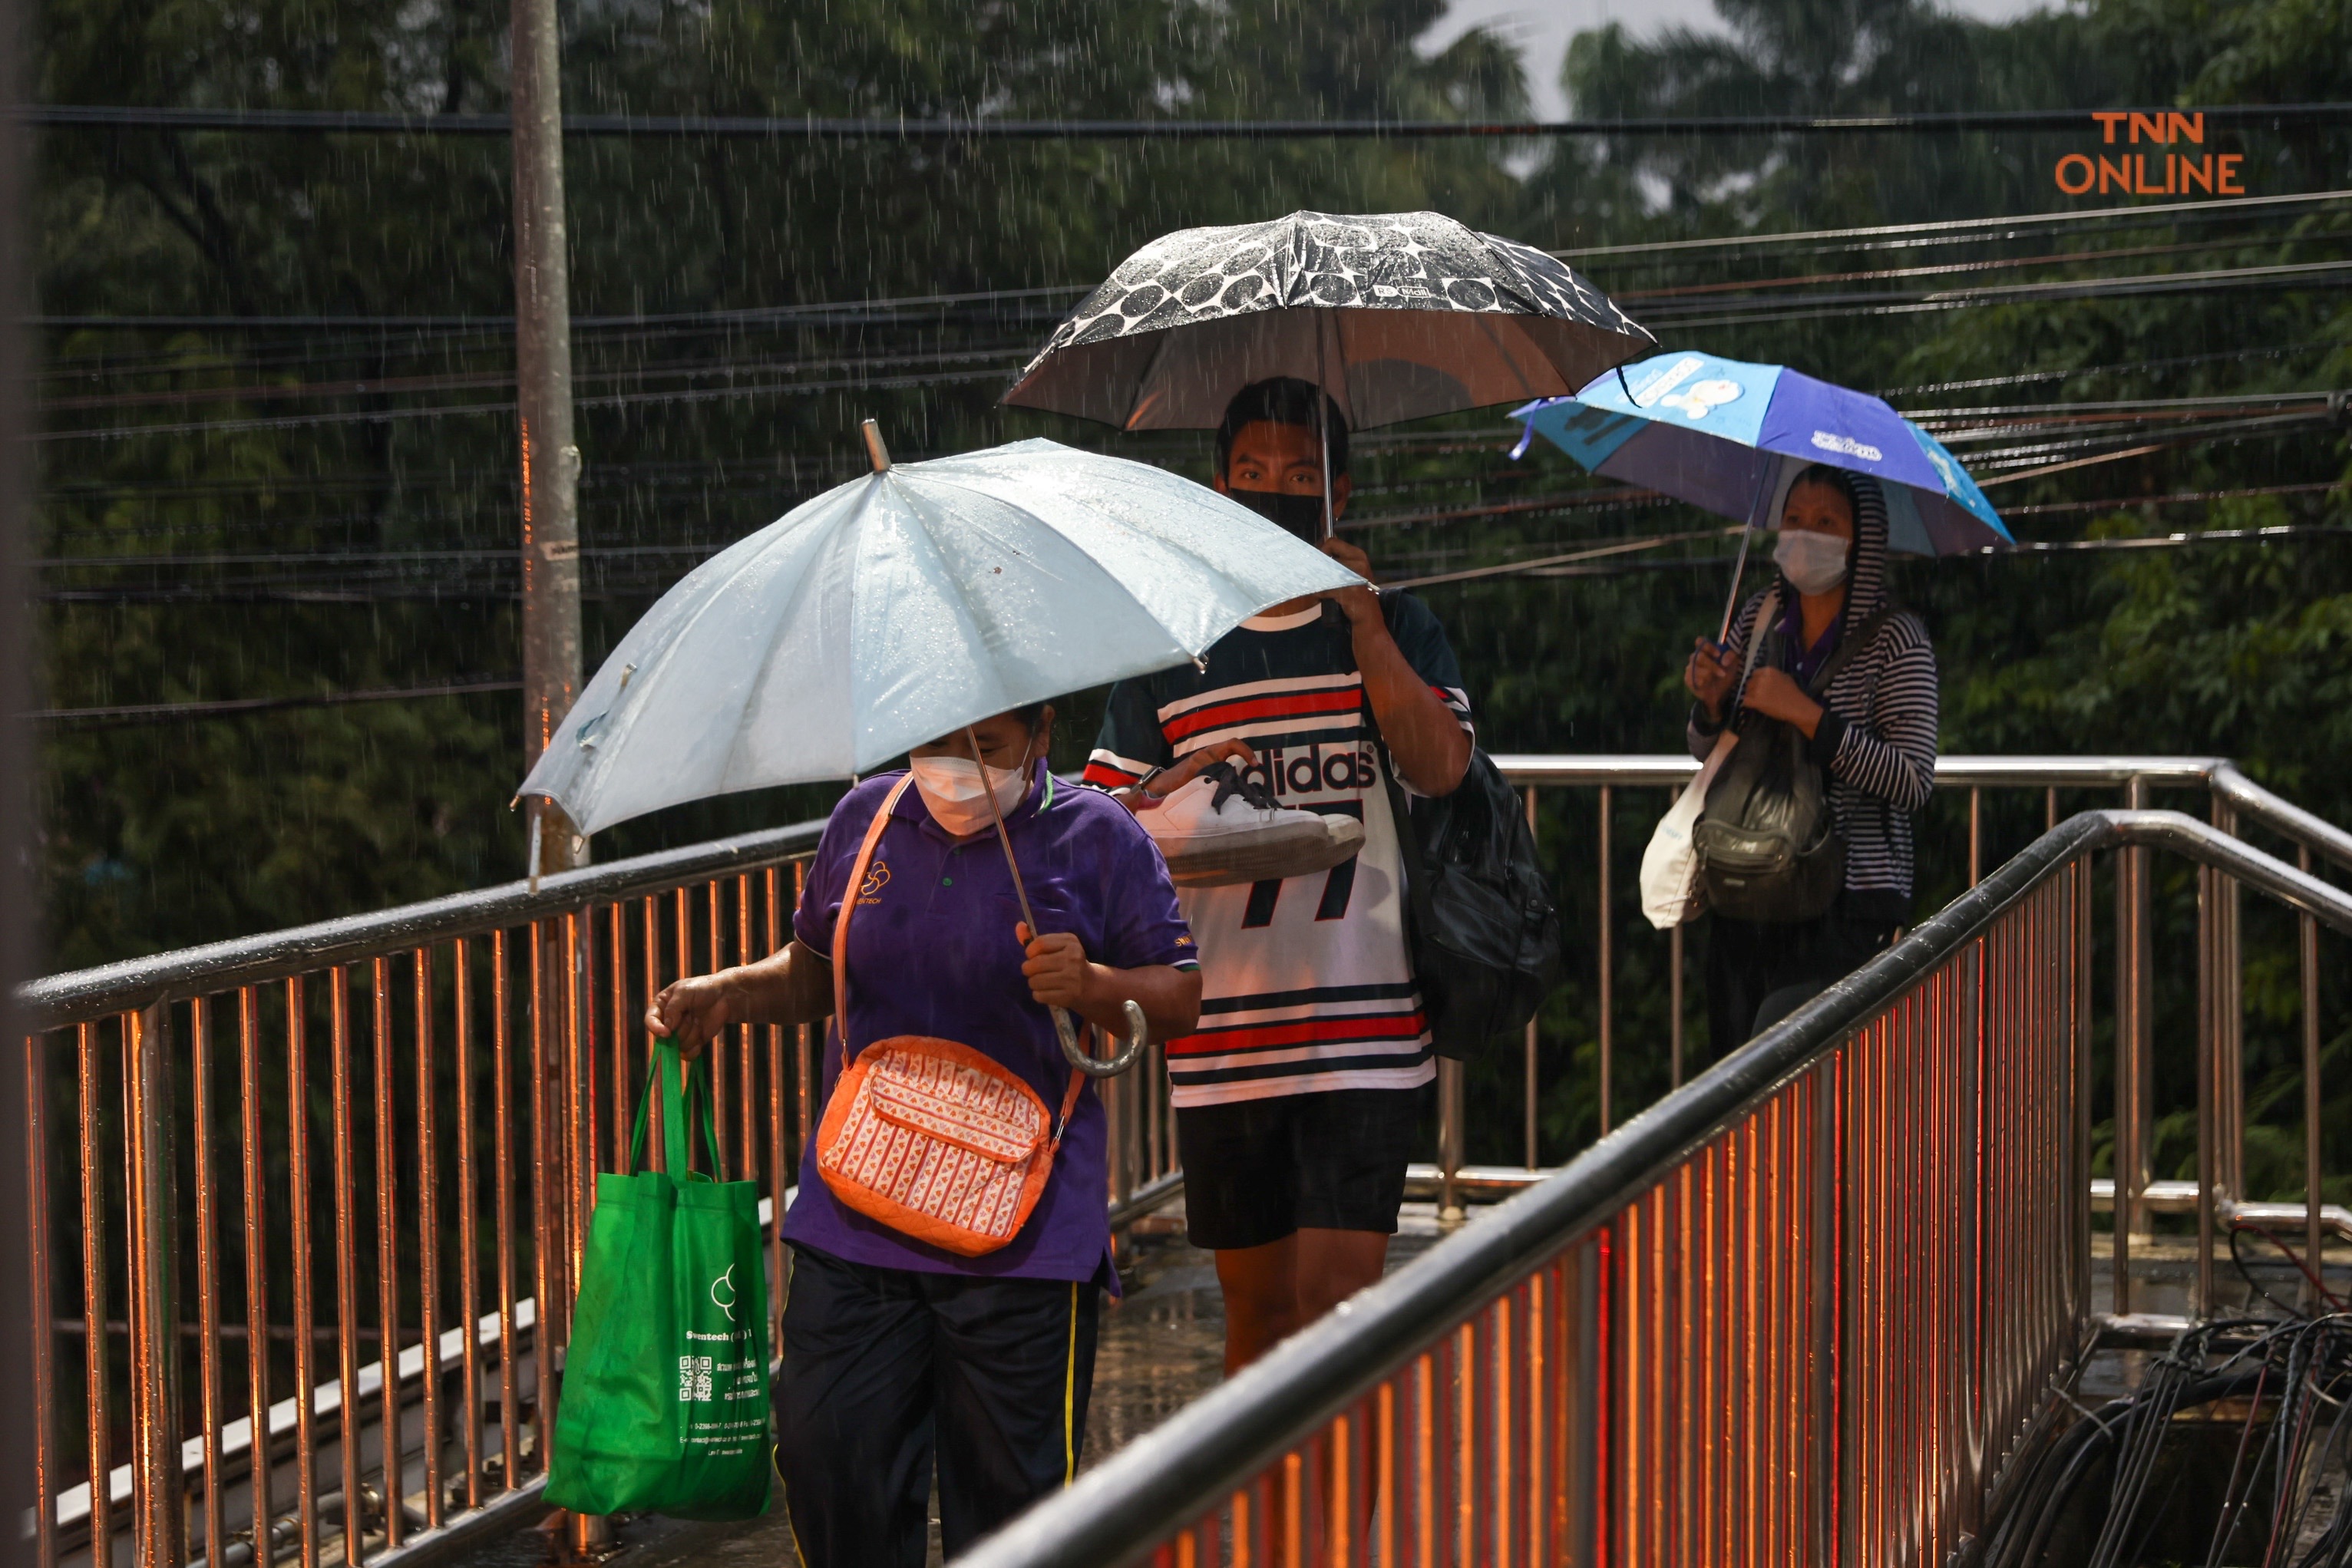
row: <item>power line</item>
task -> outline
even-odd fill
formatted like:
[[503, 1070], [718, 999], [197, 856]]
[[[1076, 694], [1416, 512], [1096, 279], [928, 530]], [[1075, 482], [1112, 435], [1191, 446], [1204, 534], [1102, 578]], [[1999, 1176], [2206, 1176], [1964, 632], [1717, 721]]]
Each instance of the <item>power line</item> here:
[[296, 696], [41, 710], [22, 716], [32, 722], [80, 729], [95, 729], [226, 716], [264, 712], [514, 691], [520, 689], [520, 681], [513, 679], [475, 678], [406, 688], [370, 690]]
[[2152, 257], [2242, 248], [2253, 242], [2238, 236], [2172, 244], [1951, 261], [1937, 264], [1822, 273], [1811, 272], [1760, 278], [1744, 278], [1612, 291], [1612, 298], [1622, 306], [1830, 283], [1849, 283], [1969, 274]]
[[[1884, 291], [1760, 302], [1766, 308], [1705, 318], [1668, 318], [1679, 328], [1766, 324], [1827, 315], [1868, 316], [1961, 308], [2039, 298], [2142, 297], [2254, 287], [2352, 287], [2352, 260], [1995, 286], [1914, 295]], [[501, 402], [150, 425], [109, 425], [37, 432], [29, 439], [40, 444], [192, 434], [220, 434], [427, 418], [512, 413], [513, 402]], [[766, 396], [812, 395], [849, 391], [898, 390], [1003, 379], [1003, 369], [590, 396], [574, 400], [579, 408], [650, 406]]]
[[[221, 434], [347, 424], [388, 423], [398, 420], [513, 413], [516, 406], [512, 400], [423, 408], [383, 409], [322, 414], [143, 425], [110, 425], [34, 433], [27, 440], [44, 444], [78, 440], [121, 440], [160, 435]], [[759, 396], [813, 395], [836, 392], [925, 388], [949, 383], [1006, 380], [1003, 368], [981, 371], [781, 383], [754, 386], [586, 396], [572, 400], [578, 408], [608, 408], [693, 403]]]
[[[2005, 238], [2050, 228], [2193, 214], [2253, 213], [2352, 200], [2352, 188], [2315, 193], [1918, 223], [1738, 235], [1560, 250], [1549, 253], [1561, 259], [1782, 246], [1801, 242], [1943, 236]], [[887, 325], [885, 313], [1079, 297], [1097, 285], [1073, 284], [838, 301], [688, 311], [574, 316], [574, 329], [604, 331], [654, 327], [783, 324]], [[55, 314], [26, 317], [26, 325], [49, 329], [147, 330], [335, 330], [383, 332], [510, 334], [513, 318], [503, 315], [425, 315], [288, 314], [246, 316]]]
[[[1334, 525], [1339, 532], [1351, 532], [1522, 514], [1649, 504], [1671, 504], [1671, 498], [1656, 491], [1635, 486], [1571, 492], [1460, 507], [1377, 514], [1342, 518]], [[1493, 450], [1503, 444], [1499, 438], [1485, 449]]]
[[[509, 389], [516, 382], [511, 370], [493, 372], [384, 377], [327, 382], [265, 383], [41, 398], [40, 407], [49, 412], [141, 406], [170, 406], [201, 402], [388, 395], [430, 392]], [[722, 361], [576, 371], [574, 382], [590, 384], [783, 373], [824, 370], [866, 370], [924, 367], [996, 361], [990, 369], [1017, 368], [1034, 353], [1034, 343], [1013, 346], [929, 353], [791, 360]], [[125, 371], [124, 375], [172, 373], [164, 371]], [[190, 371], [214, 368], [198, 364], [184, 368]]]
[[1944, 290], [1869, 290], [1730, 301], [1696, 306], [1687, 312], [1675, 309], [1671, 302], [1643, 311], [1648, 321], [1685, 330], [1715, 326], [1765, 324], [1816, 319], [1825, 315], [1861, 317], [1924, 313], [2007, 303], [2131, 297], [2138, 298], [2256, 287], [2286, 289], [2342, 287], [2352, 282], [2352, 261], [2340, 260], [2167, 273], [2147, 273], [1995, 285]]
[[1561, 260], [1780, 246], [1813, 242], [1929, 238], [2022, 237], [2044, 229], [2195, 214], [2224, 214], [2334, 203], [2352, 198], [2352, 189], [2335, 189], [2323, 192], [2229, 198], [1897, 224], [1649, 242], [1559, 250], [1549, 253]]
[[[1946, 134], [1977, 131], [2086, 131], [2098, 124], [2087, 110], [2022, 110], [1828, 116], [1785, 115], [1696, 116], [1544, 120], [1074, 119], [583, 114], [563, 117], [567, 136], [635, 139], [741, 139], [803, 141], [1132, 141], [1475, 139], [1522, 140], [1574, 137]], [[19, 121], [46, 129], [119, 129], [478, 137], [509, 135], [507, 115], [272, 109], [192, 108], [49, 104], [18, 110]], [[2209, 127], [2264, 130], [2352, 123], [2352, 103], [2218, 106], [2200, 110]], [[2150, 118], [2180, 112], [2168, 107], [2138, 111]]]
[[[1948, 559], [2026, 559], [2054, 555], [2177, 549], [2204, 544], [2281, 542], [2292, 538], [2352, 538], [2352, 528], [2337, 525], [2286, 525], [2262, 528], [2202, 530], [2133, 538], [2058, 541], [2022, 541], [2012, 547], [1990, 547], [1942, 558]], [[1554, 579], [1608, 578], [1642, 572], [1694, 570], [1718, 570], [1732, 558], [1727, 552], [1656, 560], [1540, 565], [1516, 562], [1448, 576], [1457, 582], [1490, 581], [1511, 576]]]
[[[331, 564], [351, 566], [392, 566], [444, 562], [518, 562], [521, 552], [512, 546], [499, 549], [470, 549], [394, 551], [310, 551], [237, 552], [49, 558], [26, 563], [39, 570], [171, 567]], [[650, 545], [583, 547], [579, 554], [585, 559], [628, 559], [690, 554], [707, 557], [739, 541], [730, 539]]]
[[[840, 320], [852, 325], [871, 325], [887, 319], [877, 313], [1042, 300], [1086, 294], [1096, 285], [1063, 285], [864, 299], [667, 312], [575, 316], [574, 329], [606, 331], [648, 326], [800, 324]], [[288, 314], [239, 317], [211, 315], [112, 315], [63, 314], [24, 317], [29, 326], [65, 329], [123, 328], [145, 329], [360, 329], [391, 331], [447, 331], [509, 334], [514, 327], [512, 315], [425, 314], [415, 315]]]
[[1878, 390], [1876, 395], [1890, 401], [1901, 396], [2023, 385], [2064, 381], [2091, 375], [2135, 373], [2194, 365], [2263, 358], [2283, 358], [2303, 353], [2332, 351], [2346, 345], [2320, 339], [2290, 345], [2277, 345], [2156, 359], [2032, 371], [2008, 375], [1927, 383]]
[[2297, 484], [2187, 492], [2095, 500], [2041, 504], [2007, 508], [2006, 517], [2121, 510], [2141, 506], [2170, 505], [2276, 496], [2323, 493], [2343, 487], [2343, 481], [2330, 480]]
[[1717, 537], [1735, 537], [1744, 530], [1740, 525], [1726, 528], [1687, 531], [1640, 538], [1618, 540], [1574, 551], [1504, 564], [1430, 574], [1401, 580], [1382, 580], [1382, 588], [1409, 589], [1535, 570], [1592, 559], [1657, 549], [1668, 544]]

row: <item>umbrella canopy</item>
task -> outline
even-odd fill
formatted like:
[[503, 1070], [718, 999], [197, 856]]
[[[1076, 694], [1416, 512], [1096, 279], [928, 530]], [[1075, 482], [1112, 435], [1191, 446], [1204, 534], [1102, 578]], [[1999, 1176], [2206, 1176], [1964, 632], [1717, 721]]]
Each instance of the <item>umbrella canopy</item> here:
[[593, 677], [520, 790], [553, 800], [583, 833], [669, 805], [733, 791], [856, 775], [962, 726], [1028, 703], [1194, 659], [1243, 619], [1286, 599], [1360, 585], [1360, 579], [1321, 552], [1209, 488], [1142, 464], [1033, 440], [971, 454], [885, 468], [813, 499], [705, 562], [667, 592], [625, 637]]
[[1967, 471], [1936, 439], [1879, 400], [1780, 366], [1741, 362], [1698, 353], [1660, 354], [1594, 381], [1575, 396], [1529, 404], [1512, 415], [1594, 472], [1649, 487], [1722, 515], [1764, 526], [1776, 525], [1790, 485], [1804, 467], [1816, 462], [1873, 476], [1881, 481], [1887, 505], [1890, 549], [1930, 557], [2014, 543], [2005, 525]]
[[1565, 394], [1656, 341], [1591, 284], [1549, 255], [1427, 212], [1358, 216], [1300, 212], [1267, 223], [1177, 231], [1134, 253], [1059, 327], [1003, 401], [1103, 421], [1128, 430], [1215, 427], [1241, 388], [1275, 376], [1295, 377], [1326, 388], [1353, 427], [1361, 428], [1532, 397]]

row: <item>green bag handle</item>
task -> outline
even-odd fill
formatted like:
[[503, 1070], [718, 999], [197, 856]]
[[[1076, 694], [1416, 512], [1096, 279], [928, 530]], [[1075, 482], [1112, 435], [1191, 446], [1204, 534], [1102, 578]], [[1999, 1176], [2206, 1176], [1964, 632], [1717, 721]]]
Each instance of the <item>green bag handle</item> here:
[[646, 1092], [642, 1094], [631, 1142], [628, 1169], [634, 1175], [641, 1161], [649, 1108], [656, 1090], [661, 1093], [664, 1112], [665, 1170], [675, 1178], [683, 1179], [688, 1174], [690, 1130], [688, 1118], [698, 1112], [710, 1163], [710, 1180], [722, 1180], [719, 1146], [716, 1143], [711, 1086], [703, 1060], [683, 1061], [677, 1046], [667, 1037], [656, 1037]]

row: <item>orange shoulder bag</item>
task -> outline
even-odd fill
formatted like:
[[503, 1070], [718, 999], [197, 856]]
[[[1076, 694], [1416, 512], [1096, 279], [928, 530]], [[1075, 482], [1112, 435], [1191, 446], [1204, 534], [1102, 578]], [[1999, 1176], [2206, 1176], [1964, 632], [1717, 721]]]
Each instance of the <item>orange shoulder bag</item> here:
[[909, 1237], [965, 1257], [984, 1255], [1008, 1244], [1024, 1226], [1041, 1195], [1087, 1075], [1074, 1069], [1057, 1114], [1017, 1075], [977, 1049], [936, 1037], [902, 1035], [874, 1041], [852, 1056], [847, 1033], [847, 938], [852, 913], [883, 831], [912, 775], [896, 786], [877, 812], [848, 877], [833, 936], [835, 1018], [843, 1067], [817, 1131], [817, 1172], [842, 1204]]

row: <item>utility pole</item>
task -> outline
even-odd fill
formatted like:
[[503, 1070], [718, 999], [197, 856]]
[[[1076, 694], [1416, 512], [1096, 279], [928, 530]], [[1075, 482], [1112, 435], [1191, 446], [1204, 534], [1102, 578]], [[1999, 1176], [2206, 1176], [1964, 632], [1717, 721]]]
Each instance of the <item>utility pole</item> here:
[[[577, 486], [582, 457], [574, 443], [558, 25], [555, 0], [510, 0], [511, 113], [520, 452], [525, 768], [536, 762], [577, 697], [583, 682]], [[536, 797], [530, 805], [536, 873], [566, 869], [585, 861], [585, 846], [559, 810]]]
[[[583, 684], [577, 484], [582, 463], [573, 431], [559, 28], [555, 0], [510, 0], [510, 120], [512, 140], [526, 768], [560, 738], [556, 729], [573, 706]], [[541, 1186], [539, 1343], [541, 1401], [561, 1400], [562, 1380], [549, 1377], [556, 1350], [569, 1335], [571, 1299], [588, 1210], [582, 1204], [593, 1143], [559, 1134], [542, 1155], [543, 1169], [562, 1178]], [[586, 947], [561, 940], [563, 921], [540, 921], [533, 966], [544, 1016], [556, 1020], [557, 1038], [581, 1041]], [[560, 810], [536, 796], [531, 801], [530, 875], [568, 869], [586, 860], [586, 845]], [[582, 1106], [578, 1051], [550, 1050], [534, 1092], [551, 1112], [541, 1124], [552, 1129], [564, 1124], [563, 1106]], [[610, 1553], [613, 1539], [608, 1519], [568, 1513], [557, 1562], [593, 1564]]]

